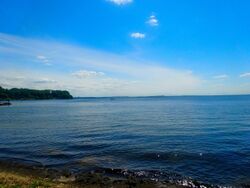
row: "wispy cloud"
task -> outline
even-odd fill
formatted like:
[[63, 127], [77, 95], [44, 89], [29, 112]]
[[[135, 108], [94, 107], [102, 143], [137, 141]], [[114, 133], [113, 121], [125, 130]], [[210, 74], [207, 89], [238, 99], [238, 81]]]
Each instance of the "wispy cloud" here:
[[131, 38], [139, 39], [142, 39], [146, 37], [146, 34], [138, 32], [133, 32], [135, 33], [131, 33], [130, 37], [131, 35]]
[[54, 76], [52, 75], [51, 75], [47, 77], [42, 77], [46, 74], [41, 74], [41, 72], [21, 70], [17, 70], [7, 69], [9, 70], [0, 71], [1, 75], [0, 76], [0, 86], [3, 86], [9, 88], [16, 87], [23, 88], [27, 88], [46, 89], [60, 87], [59, 85], [61, 85], [55, 80], [50, 78]]
[[52, 65], [50, 62], [49, 58], [46, 57], [42, 55], [37, 55], [36, 58], [45, 65], [50, 66]]
[[240, 78], [249, 77], [250, 77], [250, 72], [246, 72], [248, 73], [244, 73], [239, 76]]
[[229, 78], [229, 76], [225, 74], [221, 74], [223, 75], [217, 75], [212, 78], [216, 79], [225, 79]]
[[113, 3], [117, 5], [123, 5], [128, 4], [133, 2], [133, 0], [106, 0]]
[[103, 76], [106, 75], [102, 72], [92, 71], [84, 70], [81, 70], [77, 71], [71, 74], [74, 76], [78, 78], [90, 78]]
[[[8, 62], [3, 58], [0, 58], [0, 64], [9, 69], [0, 69], [0, 84], [8, 85], [8, 87], [24, 87], [46, 89], [66, 89], [72, 92], [76, 96], [96, 96], [125, 95], [133, 96], [138, 95], [164, 95], [187, 94], [194, 92], [201, 86], [202, 82], [200, 78], [196, 76], [189, 70], [173, 69], [159, 63], [150, 61], [138, 60], [128, 55], [118, 55], [111, 53], [96, 50], [84, 47], [76, 46], [57, 42], [38, 39], [29, 39], [0, 33], [0, 46], [8, 47], [10, 50], [7, 51], [0, 48], [0, 53], [9, 57]], [[49, 69], [34, 68], [33, 64], [35, 59], [45, 59], [46, 55], [43, 54], [49, 54], [50, 61], [54, 66]], [[20, 60], [26, 63], [24, 68], [13, 68], [20, 64]], [[17, 80], [10, 80], [18, 77], [23, 77], [23, 79]], [[39, 58], [36, 56], [44, 56]]]
[[[157, 62], [150, 60], [139, 60], [128, 54], [123, 54], [119, 55], [103, 51], [92, 49], [85, 47], [48, 40], [24, 38], [0, 33], [0, 85], [8, 88], [15, 87], [42, 89], [67, 89], [75, 96], [122, 96], [126, 95], [130, 96], [161, 95], [177, 95], [200, 94], [243, 94], [250, 93], [249, 83], [238, 81], [229, 80], [225, 74], [217, 75], [211, 79], [203, 80], [204, 78], [191, 70], [176, 69], [168, 67], [166, 62]], [[40, 66], [36, 64], [39, 59], [44, 59], [44, 57], [48, 57], [53, 66], [48, 69], [48, 67]], [[244, 73], [240, 77], [246, 77], [250, 74]], [[223, 82], [218, 81], [222, 78]], [[36, 56], [44, 56], [39, 58]]]
[[159, 25], [159, 22], [155, 15], [151, 15], [147, 21], [147, 22], [150, 26], [155, 27]]

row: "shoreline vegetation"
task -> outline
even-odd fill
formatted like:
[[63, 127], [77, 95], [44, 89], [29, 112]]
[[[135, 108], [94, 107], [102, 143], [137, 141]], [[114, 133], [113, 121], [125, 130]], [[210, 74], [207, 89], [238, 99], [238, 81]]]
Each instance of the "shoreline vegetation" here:
[[109, 187], [118, 188], [178, 188], [191, 187], [189, 186], [178, 185], [170, 182], [162, 182], [130, 176], [122, 177], [111, 176], [107, 176], [100, 172], [88, 172], [77, 174], [72, 174], [66, 171], [60, 172], [56, 170], [41, 168], [34, 166], [26, 166], [22, 164], [14, 164], [6, 162], [0, 162], [0, 188], [111, 188]]
[[73, 97], [68, 91], [64, 90], [39, 90], [22, 88], [18, 89], [20, 88], [5, 89], [0, 86], [0, 100], [33, 100], [52, 99], [73, 99]]

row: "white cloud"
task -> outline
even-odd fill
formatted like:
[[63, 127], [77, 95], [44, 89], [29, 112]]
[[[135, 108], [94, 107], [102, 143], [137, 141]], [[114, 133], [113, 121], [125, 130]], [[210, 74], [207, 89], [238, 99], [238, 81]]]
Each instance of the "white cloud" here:
[[227, 79], [229, 76], [225, 74], [221, 74], [223, 75], [217, 75], [212, 78], [216, 79]]
[[137, 32], [133, 32], [135, 33], [131, 33], [131, 35], [130, 35], [132, 38], [141, 39], [145, 38], [147, 36], [145, 34]]
[[244, 73], [240, 75], [241, 78], [248, 77], [250, 77], [250, 72], [246, 73]]
[[158, 19], [157, 19], [155, 15], [151, 15], [148, 20], [147, 22], [150, 26], [154, 27], [159, 25]]
[[128, 4], [133, 2], [133, 0], [106, 0], [108, 1], [118, 5], [123, 5]]
[[39, 55], [38, 54], [37, 59], [42, 60], [46, 60], [47, 58], [45, 56]]
[[46, 82], [46, 84], [49, 83], [56, 83], [56, 81], [52, 79], [46, 78], [40, 78], [42, 79], [34, 80], [33, 83], [41, 84], [45, 84]]
[[91, 78], [103, 76], [106, 75], [102, 72], [91, 71], [85, 70], [79, 70], [79, 71], [72, 73], [72, 75], [78, 78]]
[[49, 58], [46, 57], [42, 55], [38, 55], [35, 57], [45, 65], [50, 66], [52, 65], [50, 62]]

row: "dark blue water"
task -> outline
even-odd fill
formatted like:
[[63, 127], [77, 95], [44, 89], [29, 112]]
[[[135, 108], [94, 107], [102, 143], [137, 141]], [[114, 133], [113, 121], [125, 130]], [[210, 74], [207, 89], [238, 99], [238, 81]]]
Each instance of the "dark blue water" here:
[[250, 178], [250, 96], [225, 96], [223, 97], [175, 97], [141, 98], [87, 99], [39, 101], [14, 101], [12, 107], [0, 107], [0, 158], [12, 160], [14, 159], [38, 162], [48, 167], [55, 168], [67, 167], [72, 170], [99, 168], [116, 168], [147, 172], [151, 170], [163, 173], [177, 173], [184, 177], [191, 177], [196, 180], [208, 183], [224, 185], [237, 185], [243, 182], [249, 182]]

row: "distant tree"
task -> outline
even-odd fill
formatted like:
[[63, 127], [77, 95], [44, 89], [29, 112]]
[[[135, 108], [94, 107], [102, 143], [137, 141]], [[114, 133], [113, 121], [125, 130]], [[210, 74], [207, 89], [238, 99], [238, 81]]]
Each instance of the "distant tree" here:
[[9, 97], [7, 93], [7, 92], [8, 91], [0, 86], [0, 101], [1, 99], [4, 100], [8, 100]]
[[15, 88], [9, 89], [5, 89], [0, 86], [0, 100], [5, 100], [10, 99], [14, 100], [29, 99], [71, 99], [73, 98], [69, 92], [68, 91], [54, 90], [40, 90], [28, 89], [20, 88], [22, 89]]

